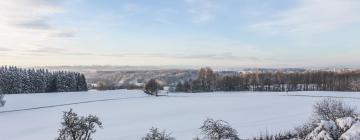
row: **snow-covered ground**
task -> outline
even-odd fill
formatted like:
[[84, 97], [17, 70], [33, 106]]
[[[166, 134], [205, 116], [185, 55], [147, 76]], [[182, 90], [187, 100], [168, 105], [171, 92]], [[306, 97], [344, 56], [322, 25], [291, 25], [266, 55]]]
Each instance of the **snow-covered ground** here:
[[[60, 126], [62, 111], [66, 111], [72, 108], [80, 115], [85, 115], [90, 114], [97, 115], [103, 121], [104, 129], [99, 129], [94, 136], [94, 140], [138, 140], [147, 133], [152, 126], [167, 130], [176, 138], [180, 140], [188, 140], [199, 135], [199, 128], [206, 118], [222, 119], [228, 121], [234, 128], [238, 130], [240, 137], [245, 138], [255, 136], [261, 133], [269, 133], [285, 131], [303, 123], [309, 118], [312, 112], [312, 107], [314, 103], [324, 97], [329, 97], [340, 98], [347, 103], [356, 106], [360, 109], [360, 93], [354, 92], [294, 92], [284, 93], [262, 92], [227, 92], [183, 94], [169, 94], [169, 96], [155, 97], [148, 96], [137, 90], [116, 90], [114, 91], [95, 91], [71, 93], [24, 94], [18, 95], [7, 95], [5, 107], [0, 108], [0, 133], [1, 139], [8, 140], [48, 140], [54, 139], [57, 135], [57, 131]], [[12, 112], [7, 111], [19, 110]]]

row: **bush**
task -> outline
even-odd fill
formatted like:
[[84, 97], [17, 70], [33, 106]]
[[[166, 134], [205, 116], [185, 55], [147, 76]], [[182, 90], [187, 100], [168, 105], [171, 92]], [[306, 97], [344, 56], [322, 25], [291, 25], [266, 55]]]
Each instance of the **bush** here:
[[205, 136], [205, 139], [212, 140], [223, 140], [227, 139], [234, 140], [239, 140], [239, 138], [237, 134], [237, 131], [230, 126], [226, 121], [220, 120], [206, 119], [203, 124], [200, 128], [202, 132]]
[[174, 140], [176, 139], [172, 137], [171, 138], [170, 133], [166, 133], [166, 131], [165, 130], [160, 132], [158, 129], [159, 128], [155, 128], [153, 126], [150, 130], [150, 132], [146, 134], [146, 136], [141, 139], [144, 140]]
[[4, 99], [4, 95], [0, 93], [0, 107], [4, 106], [6, 102]]
[[304, 138], [313, 131], [316, 127], [316, 122], [315, 122], [311, 121], [313, 122], [308, 122], [304, 124], [301, 126], [295, 128], [295, 132], [298, 138], [302, 139], [306, 139]]
[[253, 140], [288, 140], [295, 139], [296, 137], [296, 135], [290, 132], [286, 132], [288, 133], [279, 133], [274, 135], [270, 134], [261, 135], [258, 137], [253, 138]]
[[316, 103], [314, 106], [314, 117], [317, 121], [322, 120], [329, 120], [336, 121], [336, 119], [346, 117], [351, 117], [356, 115], [356, 108], [345, 105], [341, 100], [326, 98], [321, 101]]
[[86, 117], [80, 117], [70, 109], [70, 110], [66, 112], [67, 111], [64, 112], [63, 117], [62, 127], [59, 131], [59, 136], [55, 139], [58, 140], [92, 140], [91, 135], [96, 132], [95, 126], [102, 128], [102, 123], [97, 116], [89, 115]]

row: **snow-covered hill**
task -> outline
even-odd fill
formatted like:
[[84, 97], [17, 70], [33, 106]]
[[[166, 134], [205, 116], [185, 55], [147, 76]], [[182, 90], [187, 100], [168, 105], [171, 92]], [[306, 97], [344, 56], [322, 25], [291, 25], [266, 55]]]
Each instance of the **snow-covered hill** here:
[[258, 135], [261, 133], [273, 133], [288, 130], [306, 121], [312, 112], [312, 107], [314, 103], [324, 97], [328, 97], [341, 98], [346, 103], [360, 107], [360, 93], [336, 92], [295, 92], [283, 93], [261, 92], [227, 92], [183, 94], [169, 94], [169, 96], [155, 97], [148, 96], [137, 90], [116, 90], [114, 91], [95, 91], [71, 93], [20, 94], [18, 95], [8, 95], [4, 98], [7, 100], [5, 107], [0, 108], [0, 133], [1, 139], [14, 140], [45, 140], [54, 139], [57, 135], [57, 131], [60, 126], [62, 111], [66, 111], [72, 108], [81, 115], [93, 114], [99, 116], [103, 123], [105, 129], [99, 129], [94, 136], [94, 140], [139, 140], [152, 126], [172, 132], [174, 137], [180, 140], [191, 139], [199, 134], [199, 127], [206, 118], [222, 119], [228, 121], [234, 128], [238, 130], [240, 137], [244, 138]]

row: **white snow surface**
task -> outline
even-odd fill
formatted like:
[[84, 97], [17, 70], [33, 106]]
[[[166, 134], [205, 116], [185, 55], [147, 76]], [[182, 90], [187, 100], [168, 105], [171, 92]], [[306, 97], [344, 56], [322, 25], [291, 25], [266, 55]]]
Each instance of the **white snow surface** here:
[[346, 130], [350, 128], [353, 124], [354, 122], [355, 124], [355, 119], [351, 117], [344, 117], [346, 118], [342, 118], [336, 119], [337, 126], [338, 125], [342, 130]]
[[[6, 105], [0, 109], [0, 133], [1, 139], [8, 140], [50, 140], [55, 138], [62, 118], [63, 111], [67, 111], [71, 108], [80, 115], [86, 115], [90, 114], [97, 115], [103, 123], [104, 128], [99, 130], [93, 135], [95, 140], [138, 140], [147, 133], [151, 127], [157, 127], [171, 132], [173, 136], [179, 140], [189, 140], [199, 135], [199, 128], [206, 118], [221, 119], [230, 123], [238, 132], [241, 138], [246, 138], [257, 136], [261, 133], [273, 133], [285, 131], [293, 128], [306, 122], [312, 113], [312, 107], [315, 102], [320, 100], [324, 97], [330, 97], [339, 98], [348, 104], [360, 107], [360, 93], [356, 92], [291, 92], [287, 93], [269, 92], [226, 92], [204, 93], [174, 93], [167, 96], [155, 97], [151, 97], [138, 90], [115, 90], [113, 91], [98, 91], [62, 93], [23, 94], [11, 95], [5, 95]], [[24, 110], [12, 112], [3, 112], [6, 111], [41, 107], [50, 106], [49, 108], [42, 108], [30, 110]], [[358, 134], [359, 129], [354, 129], [353, 133]], [[72, 104], [70, 103], [84, 102], [79, 104]], [[70, 105], [58, 106], [64, 104]], [[357, 126], [360, 124], [353, 124]]]
[[360, 121], [358, 121], [352, 125], [350, 129], [345, 132], [345, 133], [341, 135], [340, 139], [343, 140], [360, 140]]

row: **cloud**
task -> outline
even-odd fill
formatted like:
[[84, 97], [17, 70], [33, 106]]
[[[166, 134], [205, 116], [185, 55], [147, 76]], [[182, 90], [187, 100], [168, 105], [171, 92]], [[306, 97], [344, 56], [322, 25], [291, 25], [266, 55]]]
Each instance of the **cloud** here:
[[209, 61], [218, 60], [222, 60], [241, 61], [255, 61], [259, 62], [268, 61], [278, 61], [272, 58], [263, 58], [251, 56], [238, 56], [231, 53], [213, 53], [193, 54], [182, 54], [174, 53], [176, 54], [162, 53], [123, 53], [121, 54], [92, 54], [95, 55], [99, 56], [122, 57], [126, 57], [145, 58], [154, 58], [173, 59], [185, 59], [194, 60], [192, 59], [201, 60], [211, 60]]
[[98, 54], [85, 52], [81, 51], [77, 51], [65, 49], [64, 48], [52, 47], [39, 47], [31, 49], [23, 50], [21, 54], [24, 55], [32, 56], [36, 56], [40, 55], [41, 56], [58, 55], [64, 55], [81, 56], [99, 56]]
[[273, 34], [284, 33], [318, 33], [331, 31], [351, 25], [360, 22], [360, 1], [356, 0], [299, 0], [295, 7], [287, 11], [270, 16], [272, 17], [268, 20], [262, 21], [249, 26], [249, 29], [261, 32], [265, 32]]
[[50, 26], [47, 22], [47, 21], [51, 15], [63, 12], [63, 10], [60, 6], [50, 2], [47, 0], [19, 0], [15, 1], [1, 1], [0, 4], [1, 8], [0, 12], [1, 18], [1, 24], [13, 25], [17, 26], [20, 25], [21, 27], [28, 28], [35, 28], [35, 29], [40, 27], [41, 29], [46, 28]]
[[0, 52], [6, 52], [11, 51], [11, 49], [5, 48], [1, 48], [0, 46]]
[[18, 26], [23, 28], [34, 29], [40, 29], [44, 30], [51, 29], [51, 27], [47, 22], [45, 19], [41, 19], [39, 20], [30, 20], [17, 23], [15, 24]]
[[6, 44], [8, 46], [20, 48], [27, 46], [30, 44], [41, 42], [45, 45], [53, 38], [60, 37], [71, 37], [73, 33], [65, 33], [68, 29], [52, 25], [50, 21], [53, 19], [56, 14], [64, 13], [64, 10], [61, 3], [63, 0], [54, 1], [48, 0], [6, 0], [4, 1], [0, 1], [0, 36], [2, 39], [2, 44]]
[[201, 54], [183, 55], [175, 55], [171, 57], [173, 57], [183, 59], [200, 59], [217, 60], [246, 60], [255, 61], [259, 61], [262, 59], [255, 57], [242, 57], [234, 55], [231, 53], [209, 53], [207, 54]]
[[194, 22], [197, 23], [201, 23], [210, 21], [214, 19], [214, 13], [215, 5], [213, 0], [185, 0], [189, 7], [188, 12], [194, 17], [192, 17]]
[[41, 47], [39, 48], [32, 49], [26, 50], [24, 50], [24, 52], [35, 53], [62, 53], [66, 51], [66, 50], [62, 48], [46, 47]]
[[51, 36], [56, 37], [67, 38], [76, 36], [75, 35], [75, 31], [71, 30], [65, 31], [66, 30], [63, 31], [55, 32], [51, 34]]

